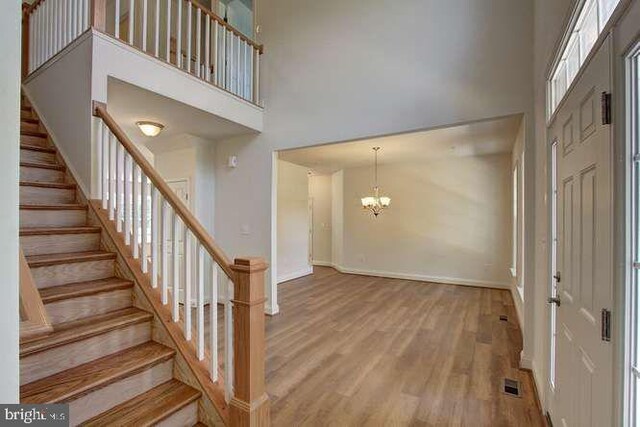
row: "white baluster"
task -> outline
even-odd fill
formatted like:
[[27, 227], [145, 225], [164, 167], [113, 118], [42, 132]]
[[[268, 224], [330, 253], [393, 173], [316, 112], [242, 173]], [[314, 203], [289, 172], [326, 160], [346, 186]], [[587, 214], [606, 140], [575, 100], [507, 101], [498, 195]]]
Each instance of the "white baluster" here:
[[141, 184], [142, 188], [141, 195], [141, 242], [142, 272], [146, 274], [148, 271], [148, 259], [149, 255], [148, 246], [148, 241], [147, 232], [148, 234], [149, 210], [148, 200], [149, 194], [149, 187], [148, 180], [145, 174], [142, 174], [141, 179]]
[[119, 142], [117, 142], [116, 178], [116, 228], [118, 233], [122, 232], [123, 228], [123, 222], [124, 214], [123, 216], [124, 198], [123, 196], [124, 184], [123, 180], [124, 176], [124, 171], [123, 148]]
[[66, 0], [67, 6], [67, 28], [66, 26], [67, 38], [68, 42], [72, 42], [75, 38], [75, 34], [73, 32], [73, 0]]
[[59, 37], [61, 48], [64, 48], [68, 42], [66, 36], [66, 16], [67, 10], [66, 6], [67, 0], [60, 0], [60, 33]]
[[192, 267], [192, 251], [193, 247], [191, 235], [185, 223], [184, 230], [184, 270], [185, 296], [184, 300], [185, 316], [184, 331], [186, 340], [190, 342], [192, 334], [191, 295], [192, 283], [191, 279]]
[[176, 55], [176, 64], [178, 68], [182, 68], [182, 10], [182, 6], [183, 0], [177, 0], [177, 32]]
[[201, 10], [198, 6], [196, 9], [196, 31], [195, 35], [196, 41], [196, 50], [195, 69], [195, 73], [197, 77], [201, 77]]
[[[98, 155], [98, 193], [102, 196], [104, 193], [103, 187], [104, 187], [103, 181], [104, 171], [105, 152], [104, 131], [105, 126], [103, 122], [100, 118], [95, 118], [94, 121], [97, 121], [96, 128], [96, 151]], [[104, 205], [104, 200], [102, 202]]]
[[34, 22], [35, 16], [35, 12], [32, 12], [29, 16], [29, 47], [28, 70], [29, 74], [32, 70], [34, 62], [34, 54], [35, 52], [33, 47], [35, 38], [35, 32], [36, 28]]
[[128, 21], [129, 25], [128, 32], [128, 40], [129, 44], [133, 45], [134, 43], [134, 35], [135, 13], [135, 0], [129, 0], [129, 10]]
[[210, 29], [211, 25], [211, 17], [205, 14], [205, 62], [204, 79], [208, 81], [210, 80], [210, 63], [211, 47], [210, 43], [211, 35]]
[[232, 304], [234, 292], [234, 285], [231, 279], [227, 277], [226, 286], [226, 298], [224, 306], [225, 313], [224, 318], [225, 323], [224, 334], [225, 364], [224, 362], [225, 401], [229, 402], [233, 396], [233, 359], [234, 355], [233, 348], [233, 308]]
[[[166, 25], [167, 23], [166, 30], [166, 60], [167, 62], [171, 62], [170, 58], [171, 32], [171, 6], [172, 0], [167, 0], [167, 20]], [[178, 0], [179, 3], [180, 0]]]
[[213, 77], [213, 81], [217, 86], [219, 83], [219, 71], [218, 67], [219, 62], [218, 58], [219, 52], [219, 45], [218, 47], [219, 39], [219, 32], [218, 21], [214, 19], [213, 24], [214, 25], [213, 32], [214, 36], [213, 47], [212, 59]]
[[159, 204], [159, 193], [156, 187], [153, 185], [152, 191], [151, 210], [152, 208], [151, 217], [151, 247], [152, 255], [151, 253], [152, 275], [152, 287], [157, 289], [158, 283], [158, 269], [159, 259], [158, 252], [159, 238], [161, 238], [159, 231], [159, 217], [160, 213]]
[[141, 48], [145, 53], [147, 48], [148, 18], [148, 0], [143, 0], [142, 9], [142, 31]]
[[154, 34], [154, 53], [155, 57], [159, 57], [159, 45], [160, 37], [159, 33], [160, 27], [160, 0], [156, 0], [155, 5], [155, 22], [154, 29], [155, 27]]
[[187, 66], [187, 72], [191, 73], [191, 52], [192, 36], [191, 32], [192, 24], [192, 5], [190, 1], [187, 4], [187, 29], [186, 33], [187, 41], [187, 52], [186, 56]]
[[115, 0], [115, 5], [114, 34], [117, 39], [120, 39], [120, 13], [121, 15], [120, 8], [120, 0]]
[[174, 322], [178, 322], [179, 318], [179, 307], [180, 273], [179, 263], [180, 259], [179, 254], [179, 218], [175, 211], [172, 217], [172, 243], [173, 265], [173, 308], [172, 313]]
[[218, 345], [217, 333], [218, 329], [217, 316], [218, 288], [218, 271], [217, 266], [212, 258], [211, 266], [212, 264], [211, 273], [212, 277], [211, 282], [210, 317], [210, 377], [213, 382], [218, 380]]
[[52, 42], [53, 44], [53, 56], [59, 51], [60, 45], [59, 34], [60, 36], [60, 12], [59, 14], [60, 1], [56, 0], [49, 0], [52, 6], [52, 10], [53, 18], [52, 22], [53, 26]]
[[197, 279], [197, 354], [198, 360], [203, 360], [205, 352], [204, 333], [204, 258], [204, 254], [200, 242], [197, 242], [196, 250], [197, 262], [197, 271], [196, 275]]
[[109, 220], [113, 221], [115, 219], [116, 201], [117, 179], [116, 173], [117, 171], [117, 147], [118, 143], [114, 135], [110, 132], [110, 142], [109, 157], [110, 161], [109, 176]]
[[261, 103], [260, 96], [260, 85], [259, 87], [260, 80], [259, 76], [260, 66], [260, 55], [257, 49], [255, 51], [255, 57], [254, 86], [254, 103], [258, 105]]
[[241, 84], [242, 78], [241, 80], [241, 75], [242, 65], [241, 60], [242, 42], [240, 38], [236, 36], [236, 51], [237, 49], [236, 56], [237, 60], [236, 65], [236, 88], [235, 93], [240, 96], [242, 92]]
[[220, 52], [219, 73], [220, 71], [219, 81], [219, 85], [224, 88], [226, 88], [226, 76], [227, 58], [226, 51], [227, 47], [226, 40], [226, 28], [221, 25], [221, 37], [220, 44], [221, 42]]
[[101, 133], [102, 147], [101, 170], [101, 190], [102, 209], [108, 209], [109, 178], [110, 173], [109, 162], [110, 157], [109, 154], [110, 143], [109, 136], [109, 130], [100, 117], [99, 120]]
[[139, 244], [140, 216], [138, 211], [140, 196], [140, 168], [137, 163], [133, 163], [132, 184], [133, 188], [132, 195], [132, 233], [133, 255], [134, 259], [139, 259]]
[[124, 215], [124, 225], [125, 243], [128, 247], [131, 243], [132, 217], [132, 202], [131, 198], [132, 192], [132, 160], [128, 152], [125, 152], [124, 177], [123, 176], [124, 188], [124, 207], [123, 211]]
[[161, 243], [161, 257], [162, 273], [161, 277], [162, 289], [162, 305], [168, 305], [168, 280], [169, 276], [168, 267], [169, 269], [168, 255], [169, 215], [169, 207], [167, 202], [162, 197], [162, 207], [161, 228], [162, 232]]

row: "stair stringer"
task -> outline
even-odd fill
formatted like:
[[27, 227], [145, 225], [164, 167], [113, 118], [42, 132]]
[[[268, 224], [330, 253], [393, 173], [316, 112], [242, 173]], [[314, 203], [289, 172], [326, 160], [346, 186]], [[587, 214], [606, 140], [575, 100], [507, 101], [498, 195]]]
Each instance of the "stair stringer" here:
[[109, 220], [106, 211], [101, 208], [101, 202], [97, 200], [91, 200], [88, 204], [88, 223], [102, 227], [102, 243], [106, 250], [117, 253], [115, 265], [117, 275], [134, 282], [133, 295], [133, 306], [153, 314], [152, 340], [160, 343], [175, 350], [174, 363], [174, 377], [201, 392], [202, 396], [198, 401], [198, 410], [199, 420], [208, 426], [229, 425], [229, 408], [225, 399], [221, 373], [217, 383], [212, 383], [210, 379], [207, 366], [196, 358], [194, 344], [185, 341], [181, 327], [172, 321], [172, 316], [169, 306], [162, 306], [160, 291], [152, 288], [149, 276], [142, 273], [141, 262], [133, 258], [129, 250], [124, 243], [124, 235], [116, 230], [115, 223]]

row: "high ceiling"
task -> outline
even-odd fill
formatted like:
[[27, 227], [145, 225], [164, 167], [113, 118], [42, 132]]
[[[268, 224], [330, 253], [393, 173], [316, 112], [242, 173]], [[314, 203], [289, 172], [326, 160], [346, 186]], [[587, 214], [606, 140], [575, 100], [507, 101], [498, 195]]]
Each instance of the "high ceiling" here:
[[[214, 141], [238, 135], [252, 133], [253, 131], [243, 126], [182, 103], [126, 83], [110, 78], [108, 88], [108, 110], [129, 137], [136, 143], [145, 145], [152, 151], [156, 152], [182, 148], [180, 144], [181, 136], [188, 134]], [[152, 138], [143, 136], [135, 123], [144, 120], [157, 122], [162, 124], [166, 127], [159, 136]]]
[[279, 152], [279, 159], [310, 168], [316, 174], [328, 174], [343, 169], [370, 165], [373, 160], [372, 148], [376, 146], [382, 147], [379, 153], [379, 163], [384, 164], [414, 161], [427, 161], [450, 157], [480, 156], [511, 152], [520, 127], [522, 115], [514, 115], [509, 117], [444, 128], [350, 142], [331, 144], [307, 148], [288, 150]]

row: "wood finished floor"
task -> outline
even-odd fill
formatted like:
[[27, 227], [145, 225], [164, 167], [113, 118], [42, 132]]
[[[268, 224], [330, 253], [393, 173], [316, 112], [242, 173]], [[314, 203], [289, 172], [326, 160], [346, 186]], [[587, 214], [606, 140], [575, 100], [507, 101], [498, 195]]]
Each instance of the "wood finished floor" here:
[[[315, 274], [279, 285], [280, 314], [267, 319], [267, 386], [272, 402], [272, 421], [274, 426], [403, 426], [544, 426], [537, 404], [530, 374], [517, 368], [522, 343], [511, 296], [507, 291], [340, 274], [331, 268], [315, 267]], [[523, 398], [504, 395], [500, 387], [504, 377], [519, 379], [522, 383]], [[498, 320], [501, 314], [508, 315], [508, 322]]]

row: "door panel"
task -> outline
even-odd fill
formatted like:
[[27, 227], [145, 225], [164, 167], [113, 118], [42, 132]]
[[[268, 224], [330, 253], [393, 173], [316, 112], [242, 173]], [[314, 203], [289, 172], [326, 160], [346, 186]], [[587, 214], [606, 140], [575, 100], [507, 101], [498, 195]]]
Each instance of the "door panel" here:
[[602, 92], [610, 92], [610, 38], [605, 41], [568, 94], [549, 129], [549, 134], [562, 148], [557, 160], [556, 171], [558, 185], [557, 206], [557, 257], [555, 261], [561, 277], [557, 284], [561, 301], [557, 309], [556, 386], [551, 397], [549, 411], [554, 424], [568, 427], [609, 426], [612, 419], [612, 343], [601, 340], [601, 310], [612, 307], [612, 178], [610, 125], [604, 125], [600, 119], [599, 97]]

